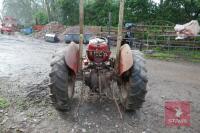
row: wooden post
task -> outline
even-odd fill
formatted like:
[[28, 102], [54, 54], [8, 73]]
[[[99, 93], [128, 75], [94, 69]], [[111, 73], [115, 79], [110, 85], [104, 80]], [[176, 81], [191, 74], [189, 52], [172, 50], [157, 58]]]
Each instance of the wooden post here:
[[119, 16], [118, 31], [117, 42], [116, 57], [115, 71], [118, 72], [119, 68], [118, 70], [119, 65], [120, 61], [119, 63], [120, 51], [120, 50], [122, 39], [122, 28], [123, 24], [124, 12], [124, 6], [125, 0], [120, 0], [120, 3]]
[[79, 64], [79, 71], [82, 70], [82, 61], [83, 47], [83, 36], [84, 22], [84, 0], [80, 0], [79, 7], [80, 13], [79, 14], [79, 18], [80, 30], [80, 34], [79, 49], [79, 61], [80, 59]]

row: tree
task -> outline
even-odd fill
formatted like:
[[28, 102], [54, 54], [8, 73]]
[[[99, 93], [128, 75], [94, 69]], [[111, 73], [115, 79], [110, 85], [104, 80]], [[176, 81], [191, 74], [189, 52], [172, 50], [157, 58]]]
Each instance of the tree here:
[[199, 19], [200, 11], [200, 1], [198, 0], [184, 0], [183, 3], [183, 7], [184, 5], [185, 12], [187, 16], [188, 20], [193, 20], [191, 19], [195, 20], [193, 19]]
[[43, 13], [45, 12], [37, 11], [39, 12], [35, 13], [34, 17], [37, 22], [37, 24], [38, 24], [42, 25], [47, 24], [48, 20], [48, 18], [47, 14]]
[[4, 0], [3, 3], [3, 10], [2, 12], [3, 16], [11, 16], [15, 18], [21, 22], [21, 24], [28, 25], [34, 24], [35, 20], [34, 19], [34, 14], [40, 10], [40, 11], [44, 11], [42, 7], [42, 0]]
[[130, 20], [134, 22], [141, 22], [155, 20], [156, 15], [156, 11], [157, 7], [155, 3], [154, 3], [150, 0], [128, 0], [126, 1], [125, 16], [125, 20]]
[[72, 0], [74, 1], [68, 0], [58, 0], [57, 7], [58, 8], [62, 9], [61, 10], [60, 12], [62, 17], [62, 22], [69, 25], [75, 25], [79, 23], [79, 0]]
[[[79, 24], [79, 0], [20, 0], [3, 0], [3, 16], [10, 16], [14, 17], [19, 20], [23, 24], [29, 25], [34, 24], [36, 16], [42, 24], [46, 23], [46, 16], [48, 16], [49, 21], [58, 21], [68, 25], [75, 25]], [[156, 20], [160, 20], [169, 21], [175, 23], [184, 23], [189, 21], [193, 19], [197, 19], [200, 20], [200, 0], [160, 0], [161, 2], [160, 4], [156, 4], [151, 0], [126, 0], [125, 7], [125, 12], [124, 17], [125, 21], [129, 21], [137, 23], [144, 22], [149, 21], [147, 22], [152, 22]], [[108, 21], [108, 15], [110, 11], [112, 14], [112, 25], [115, 26], [118, 24], [118, 20], [119, 0], [85, 0], [85, 25], [99, 25], [103, 26], [107, 25]]]
[[46, 10], [47, 8], [48, 21], [49, 23], [51, 20], [51, 15], [49, 2], [48, 0], [45, 0]]
[[92, 3], [88, 3], [85, 7], [85, 23], [89, 25], [105, 25], [103, 26], [107, 25], [108, 21], [108, 15], [110, 11], [112, 14], [112, 23], [113, 25], [117, 25], [118, 19], [118, 3], [116, 3], [110, 0], [96, 0]]
[[3, 16], [11, 16], [16, 18], [21, 22], [25, 24], [26, 23], [30, 23], [28, 24], [32, 23], [32, 14], [33, 12], [31, 6], [31, 1], [29, 0], [4, 0], [3, 3]]
[[165, 0], [158, 10], [159, 10], [158, 14], [156, 15], [160, 17], [157, 17], [157, 18], [170, 21], [176, 23], [184, 23], [195, 19], [199, 19], [200, 15], [200, 1], [198, 0]]

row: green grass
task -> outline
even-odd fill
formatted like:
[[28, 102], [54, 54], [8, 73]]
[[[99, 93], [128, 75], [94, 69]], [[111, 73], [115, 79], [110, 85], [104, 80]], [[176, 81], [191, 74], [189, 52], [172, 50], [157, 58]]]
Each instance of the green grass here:
[[9, 106], [9, 102], [4, 98], [0, 97], [0, 109], [3, 109], [8, 107]]
[[200, 51], [196, 51], [181, 49], [182, 48], [176, 49], [172, 49], [168, 51], [169, 50], [162, 50], [158, 48], [154, 49], [156, 52], [152, 54], [146, 54], [145, 56], [148, 58], [154, 58], [162, 60], [183, 60], [191, 62], [200, 62]]

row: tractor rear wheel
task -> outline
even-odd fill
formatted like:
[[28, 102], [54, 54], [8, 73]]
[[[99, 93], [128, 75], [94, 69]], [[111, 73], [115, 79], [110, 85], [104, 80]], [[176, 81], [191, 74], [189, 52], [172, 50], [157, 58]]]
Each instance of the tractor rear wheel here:
[[66, 65], [65, 60], [63, 55], [58, 54], [53, 57], [53, 60], [51, 64], [52, 69], [50, 75], [49, 73], [50, 79], [50, 83], [49, 87], [50, 87], [51, 98], [53, 103], [56, 108], [57, 109], [61, 111], [66, 111], [70, 109], [70, 105], [72, 101], [72, 98], [74, 94], [75, 78], [75, 77], [71, 69]]
[[148, 80], [147, 79], [147, 71], [145, 67], [145, 61], [141, 52], [137, 50], [134, 50], [133, 53], [133, 62], [134, 64], [131, 69], [123, 74], [121, 79], [120, 88], [120, 101], [122, 105], [126, 111], [133, 111], [138, 109], [142, 107], [142, 105], [145, 100], [145, 96], [147, 91], [146, 88]]

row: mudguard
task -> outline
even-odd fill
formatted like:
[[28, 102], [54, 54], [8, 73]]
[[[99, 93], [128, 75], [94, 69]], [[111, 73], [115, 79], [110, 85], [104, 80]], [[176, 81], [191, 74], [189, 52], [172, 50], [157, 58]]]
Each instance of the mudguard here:
[[127, 44], [123, 44], [125, 45], [121, 46], [120, 50], [119, 67], [119, 71], [118, 71], [120, 76], [125, 72], [129, 70], [133, 65], [133, 57], [134, 59], [130, 46]]
[[79, 44], [76, 44], [72, 42], [72, 43], [69, 44], [66, 48], [64, 54], [66, 64], [75, 74], [76, 75], [78, 71], [79, 63]]

